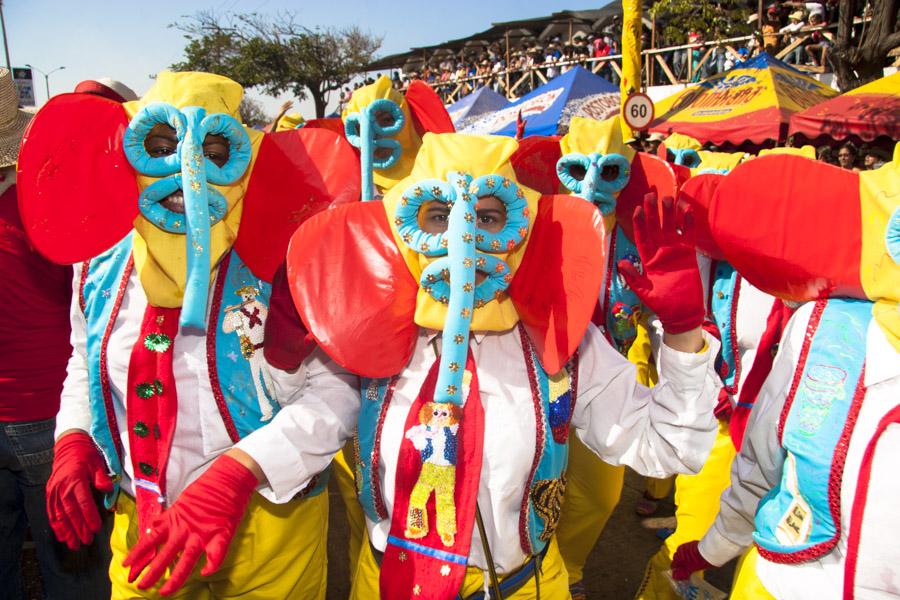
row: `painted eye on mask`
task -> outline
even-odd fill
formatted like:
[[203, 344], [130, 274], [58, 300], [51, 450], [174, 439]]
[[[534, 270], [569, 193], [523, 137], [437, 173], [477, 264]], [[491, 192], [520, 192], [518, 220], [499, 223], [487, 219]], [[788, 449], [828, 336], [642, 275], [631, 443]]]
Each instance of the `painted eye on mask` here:
[[627, 183], [630, 176], [630, 164], [624, 156], [615, 153], [606, 155], [595, 153], [588, 154], [570, 153], [560, 158], [556, 166], [558, 178], [563, 185], [574, 194], [596, 204], [603, 215], [611, 214], [615, 207], [615, 194], [621, 191]]
[[682, 166], [690, 168], [697, 168], [700, 164], [702, 159], [699, 154], [695, 150], [688, 148], [682, 149], [667, 149], [667, 161]]
[[[505, 227], [507, 219], [506, 206], [497, 196], [484, 196], [477, 199], [475, 214], [475, 221], [477, 229], [492, 233], [498, 233]], [[449, 222], [450, 208], [447, 203], [436, 201], [431, 201], [423, 204], [419, 210], [418, 219], [420, 228], [427, 233], [436, 234], [446, 232]]]

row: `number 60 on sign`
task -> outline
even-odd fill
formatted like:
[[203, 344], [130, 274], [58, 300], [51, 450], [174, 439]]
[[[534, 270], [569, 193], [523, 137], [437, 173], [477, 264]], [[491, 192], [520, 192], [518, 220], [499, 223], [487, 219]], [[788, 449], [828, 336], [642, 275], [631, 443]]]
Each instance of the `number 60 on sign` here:
[[627, 125], [633, 129], [638, 130], [646, 129], [653, 120], [654, 116], [654, 107], [653, 102], [650, 97], [643, 93], [638, 92], [632, 94], [625, 100], [622, 111], [623, 117]]

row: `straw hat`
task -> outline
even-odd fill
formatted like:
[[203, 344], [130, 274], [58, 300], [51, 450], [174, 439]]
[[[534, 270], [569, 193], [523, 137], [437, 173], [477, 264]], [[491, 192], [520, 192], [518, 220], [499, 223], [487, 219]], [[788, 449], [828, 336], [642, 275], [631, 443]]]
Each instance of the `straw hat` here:
[[9, 69], [0, 67], [0, 168], [15, 165], [17, 160], [21, 138], [33, 114], [19, 108], [19, 96]]
[[799, 10], [790, 14], [788, 18], [792, 20], [802, 21], [804, 17], [804, 12]]

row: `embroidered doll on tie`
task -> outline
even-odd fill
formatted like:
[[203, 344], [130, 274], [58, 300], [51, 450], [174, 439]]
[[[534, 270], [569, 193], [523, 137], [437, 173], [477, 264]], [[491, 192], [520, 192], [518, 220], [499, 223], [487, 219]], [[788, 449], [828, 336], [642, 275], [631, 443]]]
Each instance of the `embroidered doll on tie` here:
[[242, 301], [239, 305], [226, 307], [222, 328], [224, 334], [234, 333], [239, 337], [241, 354], [248, 362], [250, 366], [253, 384], [262, 415], [260, 420], [264, 422], [273, 418], [273, 409], [269, 399], [275, 399], [274, 387], [268, 370], [265, 365], [264, 353], [258, 351], [264, 347], [264, 323], [268, 313], [266, 306], [258, 300], [259, 290], [251, 285], [246, 285], [234, 291], [241, 296]]
[[433, 491], [435, 496], [436, 527], [444, 545], [449, 547], [453, 546], [457, 529], [454, 493], [456, 477], [457, 437], [461, 412], [459, 407], [451, 403], [429, 403], [424, 404], [419, 413], [419, 425], [410, 428], [405, 435], [419, 452], [423, 462], [420, 473], [411, 493], [405, 534], [408, 539], [420, 539], [428, 534], [428, 523], [426, 515], [426, 505]]

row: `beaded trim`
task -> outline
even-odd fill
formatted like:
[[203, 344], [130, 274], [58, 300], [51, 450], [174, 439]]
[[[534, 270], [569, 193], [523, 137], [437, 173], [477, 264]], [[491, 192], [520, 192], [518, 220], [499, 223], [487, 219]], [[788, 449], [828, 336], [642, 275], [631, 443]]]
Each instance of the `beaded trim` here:
[[519, 334], [527, 369], [535, 413], [535, 452], [531, 468], [525, 486], [525, 491], [520, 508], [520, 545], [526, 555], [534, 554], [528, 525], [528, 507], [529, 493], [537, 470], [543, 455], [544, 425], [543, 403], [539, 385], [537, 381], [535, 369], [535, 361], [530, 342], [521, 321], [518, 325]]
[[389, 518], [382, 493], [379, 470], [380, 460], [380, 443], [387, 410], [393, 397], [398, 376], [395, 376], [390, 379], [385, 397], [382, 403], [381, 410], [377, 424], [370, 460], [370, 468], [372, 481], [370, 486], [374, 505], [379, 519], [383, 520]]
[[210, 311], [209, 324], [207, 331], [206, 344], [208, 373], [212, 391], [219, 413], [222, 418], [227, 432], [233, 443], [238, 443], [240, 437], [226, 404], [218, 376], [216, 353], [216, 344], [218, 328], [218, 321], [226, 276], [231, 256], [229, 251], [220, 263], [216, 278]]
[[119, 432], [109, 380], [108, 361], [107, 353], [109, 340], [111, 336], [134, 266], [134, 258], [131, 254], [124, 269], [110, 317], [101, 342], [99, 361], [99, 370], [100, 382], [108, 424], [120, 462], [123, 456], [123, 446]]
[[89, 268], [90, 260], [84, 260], [82, 266], [78, 291], [78, 295], [79, 305], [83, 315], [86, 313], [86, 299], [84, 295], [84, 289]]
[[822, 299], [816, 302], [808, 323], [797, 364], [788, 394], [780, 415], [777, 427], [777, 433], [779, 444], [783, 446], [783, 437], [784, 427], [800, 383], [807, 359], [814, 333], [818, 326], [827, 303], [827, 300]]
[[[732, 396], [736, 396], [740, 385], [741, 365], [741, 360], [737, 338], [737, 315], [741, 284], [742, 280], [740, 274], [736, 274], [734, 287], [732, 294], [730, 313], [730, 322], [729, 326], [732, 356], [735, 363], [735, 370], [733, 382], [731, 386], [724, 386], [727, 393]], [[723, 381], [727, 373], [727, 365], [723, 364], [723, 371], [722, 375]]]
[[900, 406], [896, 406], [884, 415], [880, 421], [872, 438], [869, 442], [863, 455], [852, 507], [845, 560], [844, 579], [844, 598], [852, 598], [856, 577], [856, 571], [864, 512], [867, 500], [873, 459], [876, 449], [881, 437], [890, 425], [900, 423]]

